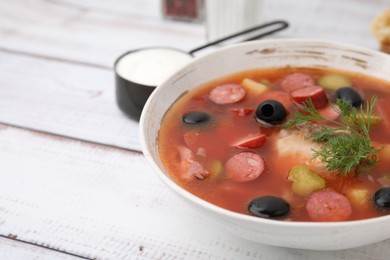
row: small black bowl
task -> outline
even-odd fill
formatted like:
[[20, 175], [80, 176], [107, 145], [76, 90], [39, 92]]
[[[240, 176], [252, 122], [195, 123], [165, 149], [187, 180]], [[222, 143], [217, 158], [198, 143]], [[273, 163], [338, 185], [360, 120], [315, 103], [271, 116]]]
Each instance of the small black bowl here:
[[166, 47], [149, 47], [129, 51], [118, 57], [114, 64], [116, 92], [116, 101], [119, 108], [129, 117], [138, 121], [140, 117], [143, 108], [148, 98], [156, 87], [178, 69], [190, 61], [194, 57], [190, 54], [178, 49]]

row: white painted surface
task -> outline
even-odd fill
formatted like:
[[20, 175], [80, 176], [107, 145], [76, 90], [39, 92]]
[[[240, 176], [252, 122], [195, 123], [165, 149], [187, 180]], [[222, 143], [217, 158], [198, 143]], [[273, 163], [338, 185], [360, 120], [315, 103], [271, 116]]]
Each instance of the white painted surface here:
[[7, 238], [0, 237], [0, 259], [5, 260], [16, 260], [21, 259], [21, 260], [25, 259], [32, 260], [42, 260], [59, 259], [63, 260], [74, 259], [80, 259], [80, 258], [70, 255], [65, 254], [60, 252], [30, 244], [24, 243]]
[[0, 52], [0, 122], [16, 125], [100, 143], [132, 149], [139, 149], [138, 134], [138, 123], [127, 118], [118, 108], [115, 102], [114, 73], [109, 70], [54, 60], [50, 60], [27, 56]]
[[[318, 252], [277, 248], [251, 243], [214, 228], [212, 224], [189, 209], [168, 190], [155, 176], [141, 154], [115, 148], [139, 149], [138, 134], [138, 123], [128, 119], [116, 108], [114, 97], [114, 77], [111, 68], [118, 55], [128, 50], [148, 46], [169, 46], [189, 50], [206, 42], [204, 25], [166, 21], [161, 18], [158, 0], [122, 0], [108, 1], [44, 0], [30, 1], [24, 0], [4, 1], [0, 2], [0, 122], [45, 132], [49, 134], [2, 126], [0, 132], [0, 235], [16, 235], [18, 239], [72, 253], [100, 259], [338, 259], [388, 259], [390, 252], [388, 241], [352, 250], [329, 252]], [[367, 25], [373, 16], [389, 5], [388, 1], [338, 0], [264, 0], [266, 20], [287, 18], [292, 27], [276, 37], [310, 37], [343, 41], [372, 48], [378, 47]], [[0, 259], [60, 259], [66, 256], [19, 242], [0, 238]], [[77, 141], [66, 137], [81, 139]]]
[[171, 21], [162, 20], [158, 13], [159, 0], [150, 0], [142, 1], [138, 0], [92, 1], [87, 2], [60, 0], [40, 0], [32, 2], [27, 0], [18, 0], [14, 1], [0, 1], [0, 47], [70, 60], [87, 62], [111, 67], [116, 57], [128, 50], [149, 46], [168, 46], [180, 48], [186, 50], [196, 46], [204, 42], [204, 31], [203, 26], [196, 24], [179, 23]]
[[370, 31], [370, 24], [374, 17], [386, 9], [390, 7], [390, 2], [387, 0], [375, 0], [371, 1], [361, 0], [300, 0], [296, 1], [282, 0], [264, 0], [266, 8], [263, 9], [265, 19], [285, 19], [291, 22], [291, 28], [283, 34], [290, 37], [300, 37], [338, 41], [342, 42], [370, 48], [378, 49], [379, 45]]

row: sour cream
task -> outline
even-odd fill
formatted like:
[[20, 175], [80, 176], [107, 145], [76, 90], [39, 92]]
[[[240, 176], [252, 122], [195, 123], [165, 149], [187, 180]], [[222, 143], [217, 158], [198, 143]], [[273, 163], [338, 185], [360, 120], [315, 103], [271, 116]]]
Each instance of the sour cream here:
[[138, 84], [149, 86], [157, 86], [179, 69], [188, 63], [192, 60], [192, 56], [187, 53], [178, 50], [167, 48], [146, 48], [141, 50], [130, 52], [121, 57], [116, 64], [116, 72], [125, 79]]

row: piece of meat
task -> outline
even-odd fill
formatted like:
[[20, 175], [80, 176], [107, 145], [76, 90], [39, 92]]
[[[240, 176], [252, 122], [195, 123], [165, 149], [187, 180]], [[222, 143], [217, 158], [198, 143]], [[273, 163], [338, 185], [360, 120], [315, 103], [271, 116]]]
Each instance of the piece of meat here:
[[265, 166], [263, 158], [261, 156], [251, 152], [244, 152], [235, 155], [228, 160], [225, 165], [225, 172], [227, 177], [233, 180], [240, 182], [244, 182], [253, 180], [259, 177], [263, 173]]
[[209, 95], [209, 97], [214, 103], [222, 105], [236, 103], [242, 100], [245, 96], [245, 89], [243, 88], [238, 84], [225, 84], [218, 86], [213, 89], [212, 90]]
[[238, 115], [238, 116], [243, 117], [250, 115], [255, 110], [251, 108], [235, 108], [231, 110], [233, 111], [231, 112], [233, 112]]
[[281, 130], [276, 137], [275, 148], [277, 153], [276, 158], [282, 157], [289, 158], [295, 158], [297, 164], [300, 163], [304, 163], [312, 158], [313, 150], [319, 150], [321, 145], [313, 141], [309, 138], [312, 134], [312, 133], [318, 129], [318, 126], [314, 125], [310, 126], [302, 126], [298, 128], [286, 129]]
[[194, 153], [188, 148], [184, 146], [177, 146], [177, 150], [179, 154], [180, 159], [181, 175], [182, 179], [190, 180], [194, 178], [196, 178], [202, 180], [206, 178], [210, 174], [208, 170], [204, 167], [197, 160], [196, 162], [196, 157]]

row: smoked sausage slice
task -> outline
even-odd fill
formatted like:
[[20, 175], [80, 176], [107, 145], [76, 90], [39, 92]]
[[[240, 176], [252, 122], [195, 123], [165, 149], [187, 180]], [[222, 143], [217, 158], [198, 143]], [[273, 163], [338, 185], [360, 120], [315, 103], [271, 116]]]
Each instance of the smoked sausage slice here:
[[281, 88], [288, 93], [297, 89], [311, 86], [315, 85], [315, 81], [314, 80], [310, 75], [303, 73], [295, 72], [297, 73], [293, 73], [286, 76], [281, 83]]
[[225, 167], [227, 177], [233, 180], [240, 182], [244, 182], [253, 180], [259, 177], [263, 172], [265, 167], [263, 158], [261, 156], [251, 152], [244, 152], [237, 154], [232, 157], [226, 162]]
[[214, 103], [222, 105], [236, 103], [242, 100], [245, 96], [245, 89], [243, 88], [238, 84], [224, 84], [219, 86], [218, 86], [211, 91], [209, 95], [209, 97]]
[[346, 197], [340, 193], [330, 189], [324, 189], [312, 193], [308, 199], [306, 205], [306, 209], [309, 216], [312, 220], [322, 222], [328, 222], [343, 221], [348, 220], [352, 213], [352, 208], [350, 203]]
[[310, 99], [312, 102], [315, 108], [321, 108], [327, 106], [328, 102], [328, 100], [325, 92], [323, 88], [319, 86], [312, 86], [308, 87], [297, 89], [291, 92], [290, 95], [291, 99], [295, 102], [299, 104], [302, 104], [306, 102]]

